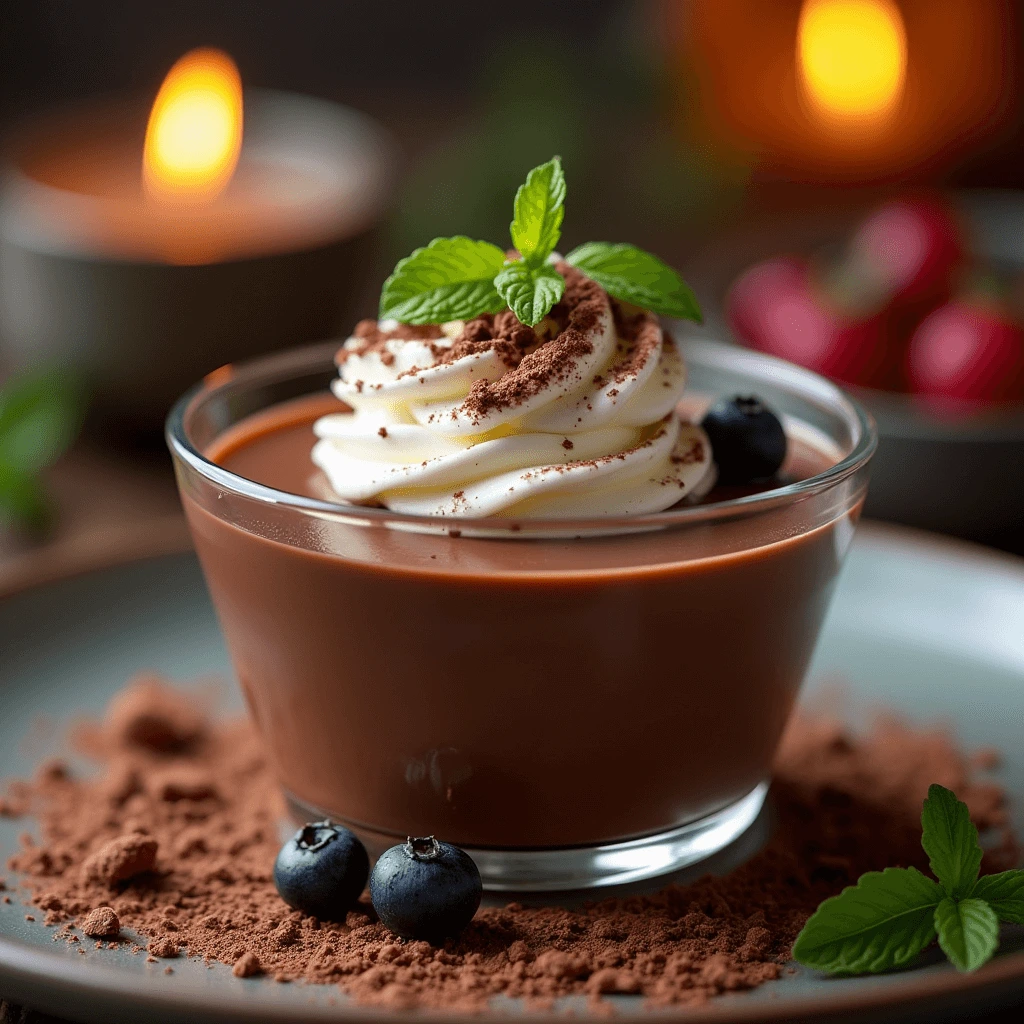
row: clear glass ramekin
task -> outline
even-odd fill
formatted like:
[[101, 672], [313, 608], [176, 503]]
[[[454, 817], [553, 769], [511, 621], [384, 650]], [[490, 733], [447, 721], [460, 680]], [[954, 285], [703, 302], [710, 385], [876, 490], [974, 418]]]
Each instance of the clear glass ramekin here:
[[229, 472], [204, 455], [229, 428], [276, 403], [327, 391], [337, 343], [295, 350], [215, 372], [179, 401], [168, 419], [167, 438], [194, 541], [242, 689], [296, 815], [341, 820], [360, 834], [373, 853], [409, 835], [435, 834], [470, 850], [490, 890], [565, 890], [624, 882], [668, 872], [709, 856], [739, 836], [755, 820], [765, 795], [775, 749], [796, 698], [864, 499], [876, 432], [869, 416], [843, 392], [815, 374], [764, 355], [703, 340], [682, 344], [689, 371], [688, 401], [755, 392], [782, 414], [789, 433], [829, 456], [828, 468], [796, 483], [730, 500], [621, 519], [429, 519], [280, 492]]

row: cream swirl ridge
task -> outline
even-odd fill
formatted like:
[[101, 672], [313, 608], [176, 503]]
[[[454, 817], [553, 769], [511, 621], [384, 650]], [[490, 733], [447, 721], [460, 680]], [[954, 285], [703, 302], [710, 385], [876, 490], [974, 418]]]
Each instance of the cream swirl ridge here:
[[510, 311], [438, 327], [412, 327], [391, 321], [363, 322], [338, 353], [339, 374], [332, 389], [354, 411], [322, 417], [314, 426], [318, 439], [311, 456], [339, 498], [354, 503], [378, 503], [398, 512], [438, 516], [588, 517], [648, 513], [706, 493], [715, 479], [710, 444], [702, 429], [682, 422], [675, 410], [686, 382], [685, 366], [675, 345], [652, 315], [615, 307], [600, 287], [565, 264], [566, 296], [535, 329], [524, 327]]

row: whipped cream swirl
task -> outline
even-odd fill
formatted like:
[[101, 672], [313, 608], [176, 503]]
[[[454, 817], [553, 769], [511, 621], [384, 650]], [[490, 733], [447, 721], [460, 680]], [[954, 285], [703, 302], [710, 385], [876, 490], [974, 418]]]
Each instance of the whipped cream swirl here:
[[666, 509], [683, 499], [698, 499], [712, 487], [715, 475], [709, 439], [699, 427], [682, 422], [676, 410], [687, 375], [678, 349], [651, 314], [617, 308], [601, 288], [564, 263], [566, 296], [535, 329], [522, 326], [511, 312], [433, 327], [413, 327], [392, 321], [364, 321], [338, 353], [339, 374], [332, 391], [354, 411], [324, 416], [315, 423], [316, 443], [311, 456], [338, 497], [351, 503], [378, 504], [398, 512], [432, 516], [564, 518], [640, 514]]

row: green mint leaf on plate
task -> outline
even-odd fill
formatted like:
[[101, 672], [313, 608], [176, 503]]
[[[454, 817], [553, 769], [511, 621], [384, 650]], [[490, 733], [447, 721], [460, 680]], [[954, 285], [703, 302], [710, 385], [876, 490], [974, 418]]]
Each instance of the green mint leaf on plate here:
[[487, 312], [496, 313], [506, 307], [495, 286], [494, 279], [504, 265], [505, 253], [495, 245], [461, 236], [437, 238], [400, 261], [392, 274], [385, 282], [381, 293], [379, 315], [381, 319], [392, 319], [411, 324], [426, 324], [469, 319]]
[[655, 256], [634, 246], [623, 243], [590, 242], [576, 248], [566, 256], [566, 260], [616, 298], [642, 307], [662, 315], [702, 322], [702, 315], [695, 295], [678, 273]]
[[42, 370], [20, 376], [8, 381], [0, 391], [0, 464], [20, 473], [34, 474], [54, 462], [74, 440], [79, 430], [84, 409], [84, 403], [80, 388], [69, 374], [54, 370]]
[[869, 872], [861, 876], [856, 885], [823, 902], [802, 929], [794, 945], [793, 956], [800, 964], [833, 974], [875, 973], [899, 967], [910, 961], [934, 939], [936, 934], [935, 911], [945, 894], [938, 884], [913, 868], [888, 868], [881, 872]]
[[940, 903], [934, 912], [934, 922], [940, 946], [948, 958], [959, 971], [974, 971], [990, 959], [998, 946], [999, 938], [998, 918], [992, 907], [983, 900], [974, 898], [955, 900], [947, 896]]
[[562, 297], [565, 287], [565, 280], [552, 265], [531, 266], [524, 261], [515, 261], [508, 264], [495, 279], [495, 284], [501, 296], [522, 323], [532, 327], [541, 321]]
[[515, 197], [514, 218], [510, 226], [511, 240], [526, 264], [541, 265], [558, 243], [564, 212], [566, 184], [559, 157], [555, 158], [531, 170]]
[[999, 873], [980, 877], [971, 892], [972, 898], [983, 900], [989, 904], [1000, 921], [1019, 924], [1024, 924], [1024, 870], [1010, 870]]
[[977, 829], [971, 821], [968, 809], [951, 791], [934, 783], [929, 789], [922, 811], [922, 845], [930, 860], [930, 867], [947, 895], [959, 899], [969, 896], [978, 877], [982, 855]]

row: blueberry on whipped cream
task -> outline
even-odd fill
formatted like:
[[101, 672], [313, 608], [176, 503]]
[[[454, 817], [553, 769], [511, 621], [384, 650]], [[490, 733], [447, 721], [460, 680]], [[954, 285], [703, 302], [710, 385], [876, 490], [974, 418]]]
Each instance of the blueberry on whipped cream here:
[[736, 396], [718, 401], [706, 414], [701, 425], [711, 439], [714, 448], [720, 482], [724, 484], [744, 484], [770, 479], [781, 468], [787, 453], [787, 439], [781, 422], [777, 415], [755, 396]]

